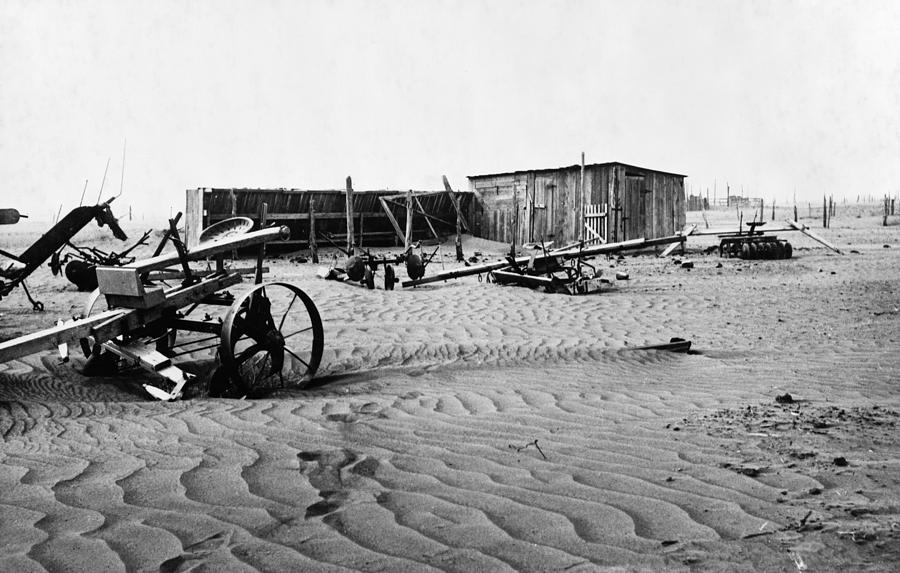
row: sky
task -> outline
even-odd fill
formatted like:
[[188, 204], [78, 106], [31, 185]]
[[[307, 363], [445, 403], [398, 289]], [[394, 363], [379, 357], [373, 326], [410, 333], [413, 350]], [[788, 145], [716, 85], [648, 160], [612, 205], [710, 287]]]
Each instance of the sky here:
[[698, 194], [731, 192], [784, 202], [820, 201], [823, 194], [850, 198], [899, 192], [900, 183], [900, 1], [609, 1], [269, 0], [0, 0], [0, 207], [13, 207], [38, 219], [51, 219], [60, 207], [76, 207], [85, 188], [85, 204], [124, 192], [113, 206], [156, 217], [184, 209], [184, 189], [202, 187], [341, 189], [350, 174], [356, 189], [441, 189], [444, 174], [455, 188], [468, 189], [467, 175], [576, 164], [584, 151], [587, 163], [615, 161], [688, 175], [685, 188]]

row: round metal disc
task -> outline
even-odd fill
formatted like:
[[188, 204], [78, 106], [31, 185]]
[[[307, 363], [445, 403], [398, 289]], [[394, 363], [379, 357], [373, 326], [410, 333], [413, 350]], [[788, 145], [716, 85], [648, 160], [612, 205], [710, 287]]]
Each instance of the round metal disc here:
[[249, 217], [233, 217], [216, 223], [208, 227], [201, 232], [199, 239], [199, 243], [210, 243], [234, 236], [244, 234], [250, 231], [254, 227], [254, 223]]

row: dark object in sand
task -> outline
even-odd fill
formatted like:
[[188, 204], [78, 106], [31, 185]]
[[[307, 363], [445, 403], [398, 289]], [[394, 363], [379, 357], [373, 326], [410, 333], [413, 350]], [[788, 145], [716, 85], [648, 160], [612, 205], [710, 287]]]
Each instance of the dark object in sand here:
[[780, 404], [790, 404], [794, 403], [794, 399], [792, 397], [789, 393], [784, 393], [786, 394], [776, 396], [775, 401]]
[[683, 338], [672, 337], [668, 343], [664, 343], [637, 347], [630, 347], [631, 350], [660, 350], [683, 353], [689, 351], [691, 347], [691, 341], [682, 339]]

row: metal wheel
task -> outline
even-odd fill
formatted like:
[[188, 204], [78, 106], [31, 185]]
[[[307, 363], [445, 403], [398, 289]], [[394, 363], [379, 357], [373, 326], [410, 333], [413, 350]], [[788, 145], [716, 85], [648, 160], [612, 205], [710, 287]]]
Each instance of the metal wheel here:
[[395, 274], [394, 269], [392, 265], [386, 264], [384, 270], [384, 290], [393, 290], [395, 283]]
[[323, 327], [319, 313], [311, 298], [300, 289], [287, 283], [276, 282], [254, 286], [250, 291], [236, 299], [223, 320], [219, 350], [222, 372], [236, 389], [246, 394], [253, 390], [281, 387], [288, 383], [302, 387], [312, 379], [319, 365], [324, 347]]
[[775, 242], [772, 246], [773, 255], [772, 256], [773, 259], [779, 260], [784, 258], [784, 250], [782, 242]]
[[367, 266], [364, 271], [364, 283], [369, 290], [373, 290], [375, 287], [374, 278], [374, 274], [371, 268]]
[[98, 282], [96, 274], [96, 265], [92, 265], [82, 260], [75, 259], [68, 262], [64, 268], [64, 272], [67, 279], [77, 287], [79, 291], [92, 291], [98, 288]]
[[[87, 298], [83, 311], [82, 316], [87, 317], [104, 312], [109, 310], [105, 296], [101, 295], [99, 289], [95, 289]], [[96, 342], [92, 336], [80, 339], [80, 345], [85, 358], [89, 358], [93, 351]]]

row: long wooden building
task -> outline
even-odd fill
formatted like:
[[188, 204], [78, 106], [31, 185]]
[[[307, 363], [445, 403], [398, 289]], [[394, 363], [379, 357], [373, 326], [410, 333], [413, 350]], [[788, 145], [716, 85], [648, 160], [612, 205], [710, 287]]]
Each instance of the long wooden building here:
[[589, 242], [612, 242], [640, 238], [654, 238], [672, 235], [683, 227], [685, 220], [684, 175], [638, 167], [616, 162], [469, 176], [470, 189], [475, 195], [471, 216], [474, 235], [487, 239], [520, 244], [545, 240], [560, 245], [582, 240]]
[[[197, 245], [201, 230], [219, 221], [236, 216], [245, 216], [257, 221], [261, 205], [265, 203], [267, 207], [267, 222], [288, 226], [291, 231], [291, 238], [271, 244], [293, 245], [302, 248], [309, 246], [311, 223], [317, 234], [320, 246], [329, 246], [328, 239], [339, 245], [345, 245], [347, 237], [347, 191], [343, 190], [199, 188], [186, 190], [185, 234], [189, 246]], [[355, 190], [351, 192], [352, 212], [352, 228], [355, 245], [370, 246], [389, 246], [402, 244], [406, 233], [407, 209], [407, 195], [413, 210], [411, 236], [412, 241], [437, 239], [454, 233], [456, 226], [456, 202], [467, 221], [470, 208], [472, 193], [439, 191]]]

